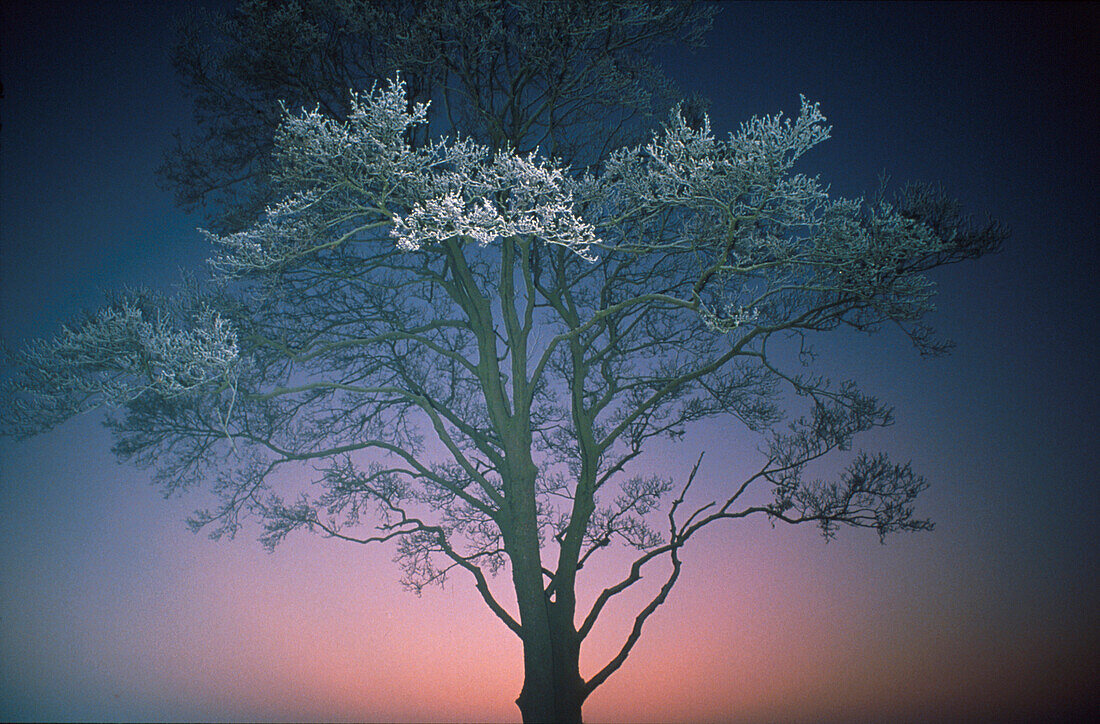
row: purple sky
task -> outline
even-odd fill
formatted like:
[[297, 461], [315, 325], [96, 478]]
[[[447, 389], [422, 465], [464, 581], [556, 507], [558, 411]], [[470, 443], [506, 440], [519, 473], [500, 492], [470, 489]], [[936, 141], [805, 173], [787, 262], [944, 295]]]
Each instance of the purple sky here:
[[[898, 180], [942, 181], [979, 219], [991, 215], [1012, 229], [1003, 253], [942, 272], [936, 326], [959, 345], [946, 359], [922, 360], [896, 336], [840, 337], [818, 344], [827, 369], [851, 377], [897, 406], [897, 424], [861, 442], [905, 460], [931, 481], [919, 509], [938, 523], [935, 532], [889, 539], [845, 530], [826, 547], [814, 531], [745, 524], [716, 529], [685, 554], [685, 574], [625, 667], [588, 702], [586, 716], [599, 720], [919, 721], [1096, 706], [1100, 674], [1098, 480], [1097, 187], [1097, 5], [726, 4], [702, 52], [668, 54], [666, 64], [683, 88], [712, 98], [712, 126], [721, 136], [754, 114], [797, 111], [799, 93], [821, 104], [834, 136], [811, 154], [803, 171], [818, 173], [842, 196], [872, 192], [881, 171]], [[514, 719], [521, 676], [519, 645], [461, 581], [418, 598], [401, 591], [391, 552], [299, 536], [265, 555], [250, 531], [220, 544], [186, 532], [183, 521], [198, 499], [163, 501], [147, 483], [148, 474], [115, 464], [97, 418], [87, 415], [28, 442], [0, 441], [0, 719], [368, 719], [395, 720]], [[172, 19], [185, 4], [8, 2], [2, 4], [0, 135], [0, 332], [8, 345], [47, 333], [121, 284], [172, 285], [180, 268], [197, 269], [207, 252], [196, 217], [181, 214], [153, 176], [172, 131], [187, 125], [190, 111], [167, 62]], [[704, 425], [652, 459], [683, 468], [708, 449], [701, 475], [717, 480], [753, 443]], [[612, 614], [581, 671], [629, 625], [625, 610]]]

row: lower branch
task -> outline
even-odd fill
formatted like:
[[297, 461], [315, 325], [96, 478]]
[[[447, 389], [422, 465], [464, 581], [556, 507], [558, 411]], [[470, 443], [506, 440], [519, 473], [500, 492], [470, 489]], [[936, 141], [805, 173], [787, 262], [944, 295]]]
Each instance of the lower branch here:
[[341, 532], [333, 525], [326, 524], [314, 513], [308, 523], [319, 528], [330, 537], [361, 544], [387, 541], [399, 537], [421, 532], [433, 535], [440, 551], [449, 558], [458, 566], [468, 571], [474, 578], [476, 588], [491, 611], [514, 633], [522, 639], [523, 635], [522, 627], [493, 596], [483, 571], [468, 558], [459, 554], [448, 542], [443, 528], [426, 524], [417, 518], [407, 516], [403, 510], [389, 502], [389, 507], [402, 516], [400, 523], [385, 528], [394, 528], [411, 525], [415, 527], [389, 531], [384, 535], [362, 538], [351, 536]]
[[617, 670], [622, 666], [634, 646], [640, 637], [644, 623], [648, 618], [659, 606], [663, 604], [676, 581], [681, 569], [681, 562], [677, 554], [679, 544], [672, 546], [670, 552], [673, 568], [668, 578], [658, 593], [650, 602], [636, 617], [631, 631], [624, 644], [616, 656], [596, 674], [585, 683], [584, 694], [585, 698], [589, 695]]
[[[739, 487], [732, 497], [708, 515], [703, 514], [717, 505], [715, 501], [698, 509], [682, 524], [676, 523], [676, 513], [697, 473], [701, 459], [697, 461], [681, 494], [673, 503], [669, 512], [670, 538], [668, 543], [650, 550], [634, 561], [627, 577], [600, 593], [577, 633], [583, 640], [591, 630], [608, 601], [640, 580], [643, 565], [668, 552], [673, 569], [658, 593], [636, 617], [631, 632], [617, 655], [585, 684], [585, 697], [600, 685], [623, 664], [639, 638], [645, 621], [666, 599], [680, 573], [681, 565], [678, 552], [697, 531], [719, 520], [744, 518], [758, 513], [789, 524], [818, 523], [828, 541], [838, 524], [875, 529], [881, 538], [890, 532], [905, 530], [926, 530], [931, 528], [930, 522], [913, 518], [912, 502], [926, 486], [924, 479], [913, 474], [908, 465], [891, 465], [885, 457], [859, 454], [837, 483], [803, 483], [799, 476], [797, 486], [781, 495], [775, 504], [749, 507], [733, 511], [729, 510], [751, 482], [774, 473], [787, 470], [790, 465], [772, 469], [767, 466]], [[818, 451], [810, 450], [804, 458], [813, 459]], [[806, 461], [800, 460], [797, 468]]]

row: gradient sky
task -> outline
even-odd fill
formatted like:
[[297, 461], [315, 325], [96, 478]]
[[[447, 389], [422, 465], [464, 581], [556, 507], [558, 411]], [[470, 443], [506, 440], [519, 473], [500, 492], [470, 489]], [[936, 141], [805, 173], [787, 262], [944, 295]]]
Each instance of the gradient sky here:
[[[623, 668], [589, 699], [584, 712], [590, 721], [930, 721], [1011, 719], [1097, 706], [1100, 687], [1098, 426], [1098, 279], [1097, 5], [730, 4], [724, 7], [704, 51], [668, 53], [667, 66], [684, 88], [712, 98], [712, 126], [721, 136], [754, 114], [797, 111], [799, 93], [820, 104], [834, 131], [804, 166], [845, 196], [871, 192], [882, 170], [897, 180], [941, 181], [979, 217], [1001, 219], [1013, 233], [1002, 254], [942, 272], [936, 326], [959, 345], [946, 359], [922, 360], [897, 337], [840, 337], [818, 344], [829, 369], [856, 379], [897, 406], [897, 424], [856, 443], [907, 460], [932, 483], [918, 509], [936, 521], [935, 532], [890, 538], [884, 547], [870, 531], [844, 531], [826, 546], [813, 528], [772, 528], [764, 520], [714, 528], [684, 552], [684, 575]], [[522, 676], [520, 646], [462, 579], [418, 598], [401, 590], [391, 551], [298, 536], [266, 555], [251, 532], [218, 544], [187, 532], [183, 521], [199, 499], [160, 499], [144, 472], [116, 464], [98, 418], [89, 414], [28, 442], [0, 441], [0, 719], [216, 720], [514, 720]], [[187, 125], [190, 111], [167, 62], [172, 18], [184, 4], [8, 2], [1, 5], [0, 198], [0, 333], [9, 345], [46, 333], [124, 283], [169, 287], [181, 268], [197, 268], [208, 251], [195, 226], [154, 183], [154, 170], [174, 130]], [[681, 476], [704, 448], [702, 475], [715, 485], [755, 443], [705, 425], [680, 444], [653, 450], [652, 465]], [[581, 664], [589, 676], [629, 629], [628, 607], [611, 608]]]

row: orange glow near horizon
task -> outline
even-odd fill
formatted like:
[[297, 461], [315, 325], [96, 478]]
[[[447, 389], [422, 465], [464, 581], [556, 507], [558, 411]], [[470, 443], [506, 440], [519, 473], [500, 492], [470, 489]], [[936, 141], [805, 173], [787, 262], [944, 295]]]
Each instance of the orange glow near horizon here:
[[[88, 523], [83, 543], [99, 553], [85, 570], [64, 598], [51, 601], [42, 575], [56, 555], [44, 548], [42, 560], [9, 561], [28, 598], [43, 607], [34, 613], [14, 611], [9, 624], [26, 632], [12, 649], [44, 685], [71, 676], [70, 685], [101, 689], [132, 703], [133, 718], [161, 718], [170, 710], [185, 719], [391, 721], [515, 721], [523, 668], [520, 641], [490, 612], [462, 575], [417, 597], [401, 589], [391, 550], [296, 535], [269, 555], [244, 534], [237, 540], [213, 542], [183, 529], [187, 500], [164, 502], [135, 475], [123, 478], [98, 439], [81, 467], [87, 474], [118, 481], [105, 490], [87, 490], [110, 515]], [[1032, 680], [1057, 689], [1057, 672], [1067, 673], [1066, 696], [1085, 697], [1072, 673], [1045, 644], [1062, 629], [1057, 621], [1006, 651], [1002, 638], [1010, 612], [986, 604], [1002, 594], [992, 579], [974, 579], [974, 569], [951, 560], [962, 531], [897, 537], [882, 547], [870, 532], [846, 531], [826, 546], [816, 531], [747, 520], [710, 529], [684, 549], [682, 577], [665, 604], [652, 616], [627, 662], [585, 704], [586, 719], [593, 722], [668, 721], [847, 721], [856, 718], [891, 720], [899, 712], [916, 721], [967, 712], [982, 717], [1035, 704], [1023, 684]], [[590, 676], [617, 652], [637, 613], [668, 572], [659, 564], [647, 569], [644, 581], [607, 608], [582, 651], [582, 675]], [[5, 467], [5, 474], [69, 475], [70, 462], [51, 453], [71, 432], [92, 440], [104, 434], [82, 423], [29, 443], [33, 451]], [[611, 551], [583, 571], [600, 580], [582, 583], [579, 597], [583, 611], [601, 588], [624, 573], [630, 556]], [[57, 670], [41, 653], [68, 646], [78, 668]], [[70, 629], [34, 629], [34, 617], [66, 621]], [[491, 584], [511, 609], [506, 571]], [[1063, 649], [1085, 658], [1095, 637]], [[14, 510], [29, 525], [40, 512]], [[148, 530], [161, 530], [156, 537], [132, 537]], [[94, 706], [81, 718], [96, 718]]]

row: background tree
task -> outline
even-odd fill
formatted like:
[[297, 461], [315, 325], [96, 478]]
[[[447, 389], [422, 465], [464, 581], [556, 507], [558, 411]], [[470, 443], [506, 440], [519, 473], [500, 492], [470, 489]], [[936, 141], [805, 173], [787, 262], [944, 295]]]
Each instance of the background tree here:
[[[150, 464], [168, 491], [211, 481], [219, 503], [192, 520], [217, 535], [236, 533], [246, 515], [261, 519], [268, 547], [298, 528], [357, 543], [395, 541], [407, 584], [417, 590], [457, 572], [469, 574], [488, 606], [522, 641], [526, 676], [518, 702], [525, 720], [579, 720], [584, 699], [620, 667], [680, 574], [680, 550], [696, 532], [721, 520], [758, 515], [789, 523], [815, 522], [829, 537], [841, 523], [890, 532], [928, 528], [911, 507], [925, 483], [906, 466], [860, 452], [831, 484], [812, 479], [808, 467], [831, 451], [849, 449], [855, 434], [890, 422], [890, 410], [848, 382], [835, 385], [813, 373], [809, 337], [845, 326], [868, 331], [893, 322], [926, 354], [944, 349], [920, 323], [931, 304], [928, 270], [993, 250], [1003, 235], [994, 225], [973, 230], [942, 192], [909, 186], [891, 203], [830, 199], [818, 181], [793, 173], [794, 162], [829, 134], [818, 107], [804, 102], [797, 118], [757, 117], [724, 141], [713, 138], [706, 120], [690, 126], [678, 110], [648, 143], [624, 148], [586, 169], [582, 151], [573, 169], [484, 125], [476, 135], [447, 141], [426, 130], [430, 112], [400, 82], [349, 97], [340, 113], [318, 110], [283, 114], [263, 189], [278, 198], [259, 221], [215, 235], [214, 283], [169, 300], [147, 292], [126, 292], [101, 311], [24, 350], [5, 416], [8, 430], [30, 435], [105, 400], [122, 409], [111, 421], [120, 456]], [[682, 436], [692, 422], [714, 418], [760, 435], [759, 468], [745, 479], [721, 481], [722, 497], [697, 503], [690, 493], [699, 465], [676, 481], [637, 472], [639, 455], [654, 438]], [[631, 587], [658, 561], [666, 561], [667, 579], [640, 610], [619, 652], [586, 679], [579, 670], [579, 649], [608, 603]], [[584, 610], [577, 610], [577, 581], [586, 563], [613, 543], [635, 548], [638, 558]], [[511, 578], [507, 600], [491, 587], [492, 574], [507, 566]]]
[[162, 181], [186, 208], [205, 204], [214, 228], [234, 231], [250, 224], [276, 196], [270, 185], [272, 139], [282, 119], [282, 108], [318, 108], [336, 119], [348, 116], [349, 89], [362, 90], [401, 71], [411, 103], [434, 100], [433, 112], [413, 142], [456, 130], [496, 149], [508, 145], [524, 152], [536, 148], [569, 163], [591, 164], [663, 115], [680, 94], [652, 60], [655, 50], [672, 43], [698, 45], [715, 11], [692, 2], [534, 1], [516, 3], [499, 0], [304, 0], [294, 3], [246, 0], [228, 17], [196, 12], [182, 21], [172, 62], [193, 99], [198, 132], [189, 138], [179, 134], [160, 171]]

